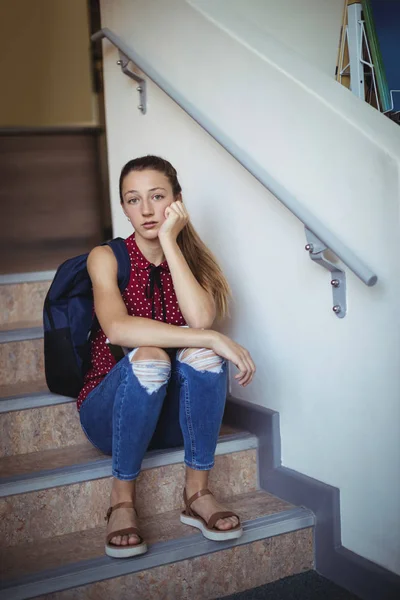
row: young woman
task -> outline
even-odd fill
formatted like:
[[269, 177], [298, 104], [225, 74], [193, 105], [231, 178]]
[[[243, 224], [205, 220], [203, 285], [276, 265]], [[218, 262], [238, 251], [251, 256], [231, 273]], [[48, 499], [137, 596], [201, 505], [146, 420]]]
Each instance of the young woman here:
[[[131, 263], [130, 282], [121, 296], [117, 282], [117, 260], [108, 246], [95, 247], [90, 253], [87, 264], [93, 287], [95, 312], [101, 326], [93, 338], [91, 348], [91, 366], [78, 400], [82, 427], [89, 440], [104, 453], [112, 455], [113, 482], [107, 520], [106, 554], [115, 557], [130, 557], [145, 552], [147, 547], [139, 532], [135, 504], [135, 481], [139, 474], [143, 457], [155, 433], [162, 427], [164, 444], [177, 445], [177, 428], [183, 441], [186, 470], [184, 497], [185, 509], [181, 515], [181, 522], [199, 528], [208, 539], [224, 540], [238, 537], [243, 533], [239, 517], [219, 504], [207, 487], [209, 471], [214, 466], [214, 455], [225, 406], [228, 360], [240, 370], [235, 377], [240, 385], [247, 386], [251, 381], [256, 368], [248, 351], [227, 337], [211, 329], [215, 317], [226, 315], [229, 287], [216, 262], [191, 225], [182, 197], [176, 171], [168, 161], [154, 156], [146, 156], [128, 162], [122, 169], [119, 186], [121, 205], [135, 232], [125, 240]], [[126, 355], [117, 362], [115, 348], [125, 348]]]

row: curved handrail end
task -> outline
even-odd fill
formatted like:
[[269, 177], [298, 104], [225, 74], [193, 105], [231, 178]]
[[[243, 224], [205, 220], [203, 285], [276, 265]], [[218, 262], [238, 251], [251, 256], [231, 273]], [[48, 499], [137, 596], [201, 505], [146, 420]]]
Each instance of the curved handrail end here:
[[91, 36], [91, 40], [93, 41], [97, 41], [102, 39], [102, 38], [106, 37], [105, 30], [108, 28], [103, 28], [98, 31]]

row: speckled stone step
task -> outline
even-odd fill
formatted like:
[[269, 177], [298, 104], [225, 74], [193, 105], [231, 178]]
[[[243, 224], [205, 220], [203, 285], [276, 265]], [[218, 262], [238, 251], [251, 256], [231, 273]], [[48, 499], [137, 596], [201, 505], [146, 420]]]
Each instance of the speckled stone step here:
[[49, 393], [44, 376], [40, 379], [38, 379], [33, 382], [16, 382], [12, 384], [0, 385], [0, 399], [9, 398], [19, 398], [39, 393], [44, 394]]
[[263, 491], [252, 491], [225, 497], [226, 504], [241, 515], [245, 533], [239, 541], [219, 543], [207, 541], [194, 529], [179, 522], [180, 507], [155, 515], [141, 516], [140, 523], [141, 531], [149, 546], [149, 552], [141, 557], [120, 561], [104, 556], [105, 526], [78, 531], [0, 550], [1, 575], [5, 589], [0, 596], [12, 600], [36, 597], [47, 592], [52, 594], [39, 597], [51, 599], [78, 599], [140, 598], [145, 600], [185, 598], [204, 599], [232, 593], [313, 568], [313, 515], [305, 509], [299, 509]]
[[18, 341], [0, 341], [0, 386], [12, 386], [18, 384], [31, 384], [35, 385], [44, 380], [44, 357], [43, 338], [41, 333], [36, 339], [25, 339]]
[[[0, 459], [0, 535], [6, 547], [95, 527], [103, 523], [108, 504], [111, 482], [111, 459], [103, 455], [88, 443], [87, 444]], [[138, 509], [144, 517], [180, 507], [184, 478], [183, 449], [148, 452], [144, 459], [138, 485]], [[211, 484], [221, 497], [257, 490], [257, 437], [244, 433], [221, 435], [217, 446], [215, 466], [211, 474]]]
[[[12, 283], [2, 283], [0, 278], [0, 327], [5, 324], [13, 324], [24, 321], [32, 320], [41, 321], [43, 308], [44, 299], [50, 285], [52, 272], [46, 272], [42, 274], [36, 273], [37, 278], [44, 277], [45, 281], [23, 281], [23, 279], [32, 279], [36, 274], [22, 275], [13, 279], [18, 282]], [[3, 277], [3, 281], [13, 281], [12, 276], [7, 278]]]
[[[86, 443], [86, 438], [80, 425], [79, 414], [74, 400], [62, 403], [36, 407], [31, 409], [13, 410], [6, 412], [0, 412], [0, 457], [30, 453]], [[51, 395], [37, 394], [28, 398], [33, 401], [41, 402], [58, 400]], [[9, 406], [21, 402], [27, 398], [0, 399], [0, 406], [5, 403]]]

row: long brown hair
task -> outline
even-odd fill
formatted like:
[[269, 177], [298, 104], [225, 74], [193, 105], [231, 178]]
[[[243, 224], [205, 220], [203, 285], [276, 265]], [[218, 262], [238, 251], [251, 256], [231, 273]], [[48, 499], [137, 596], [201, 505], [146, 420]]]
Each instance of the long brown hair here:
[[[190, 221], [178, 235], [177, 242], [194, 276], [201, 286], [214, 297], [216, 305], [217, 317], [223, 317], [229, 314], [228, 305], [230, 294], [230, 288], [214, 256], [202, 241]], [[149, 155], [131, 160], [122, 168], [119, 181], [119, 189], [121, 204], [123, 203], [122, 188], [124, 178], [132, 171], [155, 170], [164, 174], [168, 179], [171, 185], [174, 197], [178, 196], [182, 190], [177, 175], [176, 169], [166, 160], [156, 156]]]

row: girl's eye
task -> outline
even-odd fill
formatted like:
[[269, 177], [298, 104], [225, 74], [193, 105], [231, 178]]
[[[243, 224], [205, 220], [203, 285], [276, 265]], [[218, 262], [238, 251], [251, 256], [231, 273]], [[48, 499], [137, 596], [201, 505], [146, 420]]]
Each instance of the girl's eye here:
[[138, 201], [138, 199], [136, 198], [129, 198], [127, 201], [128, 204], [136, 204]]
[[154, 199], [159, 200], [164, 198], [164, 196], [160, 194], [155, 194], [153, 197]]

